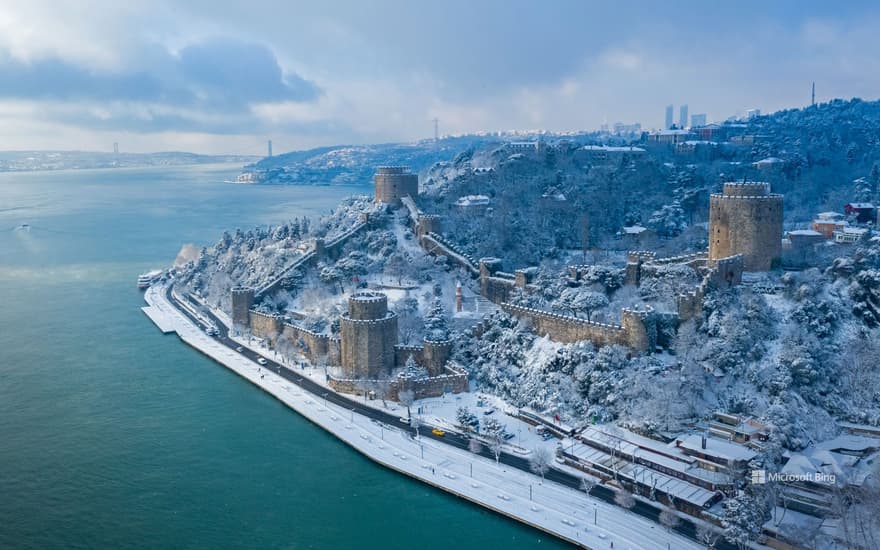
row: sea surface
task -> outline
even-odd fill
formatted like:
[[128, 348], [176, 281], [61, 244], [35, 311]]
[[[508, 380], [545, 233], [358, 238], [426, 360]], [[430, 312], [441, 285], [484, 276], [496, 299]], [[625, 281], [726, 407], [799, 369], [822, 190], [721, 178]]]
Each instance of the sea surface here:
[[140, 310], [144, 300], [134, 284], [139, 273], [170, 264], [183, 243], [212, 244], [224, 230], [276, 223], [300, 216], [321, 216], [347, 195], [371, 192], [370, 186], [244, 186], [222, 183], [238, 174], [239, 166], [214, 165], [194, 167], [71, 171], [0, 174], [0, 548], [100, 548], [479, 549], [564, 548], [562, 542], [377, 466], [244, 380], [182, 343], [175, 335], [162, 335]]

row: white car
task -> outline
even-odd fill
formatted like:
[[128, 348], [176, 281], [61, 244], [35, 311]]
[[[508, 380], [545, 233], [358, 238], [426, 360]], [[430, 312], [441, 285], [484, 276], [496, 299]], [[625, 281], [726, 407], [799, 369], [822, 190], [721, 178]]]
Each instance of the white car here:
[[267, 363], [266, 359], [262, 357], [257, 358], [257, 362], [261, 365], [266, 365]]
[[236, 349], [237, 352], [242, 353], [243, 353], [243, 348], [242, 346], [238, 346]]

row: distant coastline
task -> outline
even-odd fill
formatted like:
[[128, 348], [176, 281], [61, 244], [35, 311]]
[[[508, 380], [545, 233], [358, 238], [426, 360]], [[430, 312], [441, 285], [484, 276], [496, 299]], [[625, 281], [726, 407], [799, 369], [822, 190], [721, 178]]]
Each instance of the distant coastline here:
[[74, 151], [0, 151], [0, 172], [30, 172], [41, 171], [139, 168], [217, 164], [237, 164], [246, 165], [259, 159], [259, 157], [242, 155], [204, 155], [184, 152], [125, 153]]

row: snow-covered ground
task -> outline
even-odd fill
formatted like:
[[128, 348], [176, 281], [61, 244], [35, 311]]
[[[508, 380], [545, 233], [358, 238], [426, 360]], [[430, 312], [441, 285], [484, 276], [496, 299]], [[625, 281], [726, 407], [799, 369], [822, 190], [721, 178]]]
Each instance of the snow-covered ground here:
[[[172, 328], [181, 339], [261, 388], [374, 461], [385, 466], [586, 548], [614, 548], [627, 550], [672, 548], [698, 550], [700, 545], [676, 534], [666, 531], [662, 526], [571, 489], [546, 481], [542, 483], [538, 477], [432, 440], [414, 440], [397, 427], [377, 423], [346, 409], [327, 404], [284, 379], [260, 368], [257, 364], [224, 346], [206, 334], [167, 302], [160, 285], [146, 290], [145, 299], [150, 306], [149, 317], [161, 327]], [[427, 416], [456, 407], [454, 399], [449, 402], [424, 402]]]

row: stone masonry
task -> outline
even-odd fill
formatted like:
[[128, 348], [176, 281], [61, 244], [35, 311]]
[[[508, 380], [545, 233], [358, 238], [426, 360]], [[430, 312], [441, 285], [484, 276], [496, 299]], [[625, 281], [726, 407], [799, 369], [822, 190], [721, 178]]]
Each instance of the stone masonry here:
[[749, 271], [766, 271], [780, 266], [782, 251], [783, 198], [781, 194], [770, 194], [770, 184], [762, 182], [746, 182], [742, 183], [725, 183], [721, 194], [711, 194], [710, 200], [709, 243], [709, 260], [713, 261], [738, 254], [743, 254], [744, 270]]

